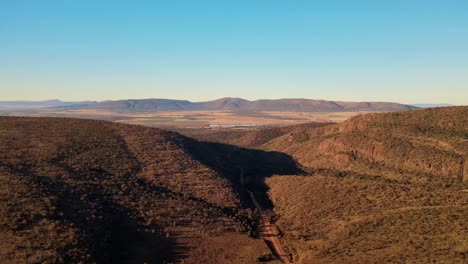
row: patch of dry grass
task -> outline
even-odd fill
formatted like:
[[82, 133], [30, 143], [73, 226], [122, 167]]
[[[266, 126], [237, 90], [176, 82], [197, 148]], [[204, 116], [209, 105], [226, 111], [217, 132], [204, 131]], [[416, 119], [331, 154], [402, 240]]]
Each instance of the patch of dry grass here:
[[425, 263], [429, 262], [462, 263], [468, 259], [468, 194], [457, 189], [446, 189], [430, 190], [409, 185], [391, 184], [385, 182], [359, 179], [350, 177], [320, 176], [311, 176], [277, 176], [267, 179], [267, 184], [270, 188], [269, 195], [273, 202], [278, 219], [276, 223], [286, 234], [285, 238], [295, 252], [298, 263], [384, 263]]

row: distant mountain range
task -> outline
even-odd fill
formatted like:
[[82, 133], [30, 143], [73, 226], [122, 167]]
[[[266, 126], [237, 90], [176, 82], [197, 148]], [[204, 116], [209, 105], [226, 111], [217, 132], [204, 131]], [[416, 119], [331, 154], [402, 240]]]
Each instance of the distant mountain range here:
[[102, 109], [118, 111], [143, 112], [185, 111], [218, 110], [249, 111], [275, 111], [298, 112], [321, 112], [344, 111], [397, 111], [413, 109], [417, 107], [395, 103], [379, 102], [348, 102], [302, 99], [284, 99], [270, 100], [264, 99], [252, 101], [240, 98], [222, 98], [213, 101], [195, 102], [184, 100], [156, 99], [124, 100], [114, 101], [108, 101], [86, 106], [83, 108]]
[[0, 108], [6, 109], [19, 108], [48, 108], [52, 107], [65, 109], [97, 109], [127, 112], [154, 112], [177, 111], [227, 110], [236, 111], [273, 111], [296, 112], [327, 112], [350, 111], [381, 111], [383, 112], [408, 110], [418, 108], [414, 106], [395, 103], [383, 102], [353, 102], [333, 101], [306, 99], [278, 99], [274, 100], [264, 99], [252, 101], [240, 98], [222, 98], [216, 100], [201, 102], [193, 102], [186, 100], [156, 99], [135, 99], [97, 102], [93, 101], [73, 102], [63, 102], [58, 100], [54, 100], [37, 102], [19, 101], [13, 102], [0, 102]]
[[48, 100], [44, 101], [0, 101], [0, 109], [31, 109], [42, 108], [61, 107], [74, 106], [72, 105], [79, 106], [89, 106], [98, 102], [94, 101], [90, 101], [72, 102], [66, 102], [58, 100]]

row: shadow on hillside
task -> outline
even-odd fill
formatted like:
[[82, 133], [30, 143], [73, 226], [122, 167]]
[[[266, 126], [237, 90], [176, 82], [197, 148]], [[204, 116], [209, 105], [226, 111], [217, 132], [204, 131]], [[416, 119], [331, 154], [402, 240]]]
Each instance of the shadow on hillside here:
[[[142, 225], [132, 216], [136, 213], [121, 205], [114, 202], [112, 198], [105, 194], [101, 184], [79, 181], [86, 180], [85, 176], [77, 177], [77, 182], [73, 186], [58, 179], [53, 179], [49, 177], [36, 175], [31, 168], [23, 165], [21, 170], [9, 167], [11, 171], [24, 177], [34, 185], [39, 186], [42, 191], [50, 196], [57, 198], [57, 208], [60, 213], [59, 219], [72, 226], [78, 230], [81, 239], [71, 247], [55, 249], [64, 257], [64, 263], [82, 262], [83, 258], [90, 260], [96, 263], [170, 263], [185, 258], [186, 248], [177, 244], [174, 239], [164, 237], [160, 232], [151, 232], [148, 227]], [[159, 226], [152, 224], [152, 230], [161, 230]], [[46, 221], [59, 220], [52, 217]]]
[[190, 140], [186, 149], [191, 154], [193, 158], [216, 171], [222, 176], [228, 179], [232, 183], [240, 197], [244, 206], [253, 209], [255, 208], [246, 190], [250, 190], [254, 192], [257, 199], [265, 209], [272, 209], [272, 204], [267, 194], [268, 187], [265, 183], [265, 178], [274, 175], [292, 175], [304, 173], [303, 171], [295, 160], [290, 156], [284, 153], [264, 151], [256, 149], [248, 149], [226, 144], [207, 142], [199, 142], [195, 140]]

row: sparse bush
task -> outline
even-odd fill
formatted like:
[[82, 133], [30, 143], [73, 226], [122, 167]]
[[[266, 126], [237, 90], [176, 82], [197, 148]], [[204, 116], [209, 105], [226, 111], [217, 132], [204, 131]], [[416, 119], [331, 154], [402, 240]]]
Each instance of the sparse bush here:
[[[194, 159], [186, 150], [187, 141], [198, 144], [175, 133], [155, 129], [110, 123], [101, 121], [51, 118], [8, 118], [0, 117], [0, 237], [0, 262], [15, 263], [31, 262], [70, 263], [109, 263], [113, 259], [126, 260], [137, 256], [130, 255], [136, 252], [149, 263], [162, 260], [173, 261], [176, 256], [174, 240], [182, 236], [195, 237], [186, 246], [192, 248], [217, 246], [202, 234], [204, 230], [215, 230], [217, 235], [228, 236], [227, 226], [231, 230], [242, 229], [242, 224], [236, 217], [227, 217], [226, 212], [235, 215], [239, 200], [228, 180], [209, 167]], [[249, 240], [254, 245], [262, 242]]]
[[462, 262], [463, 258], [454, 250], [465, 246], [467, 241], [463, 234], [463, 227], [468, 224], [467, 216], [468, 193], [444, 188], [433, 189], [384, 181], [377, 179], [346, 177], [312, 175], [310, 176], [277, 176], [267, 179], [267, 183], [270, 188], [269, 195], [275, 206], [275, 211], [279, 218], [276, 224], [285, 231], [286, 240], [290, 242], [296, 251], [301, 263], [308, 263], [313, 261], [347, 263], [362, 262], [369, 263], [403, 261], [424, 262], [428, 259], [437, 262]]

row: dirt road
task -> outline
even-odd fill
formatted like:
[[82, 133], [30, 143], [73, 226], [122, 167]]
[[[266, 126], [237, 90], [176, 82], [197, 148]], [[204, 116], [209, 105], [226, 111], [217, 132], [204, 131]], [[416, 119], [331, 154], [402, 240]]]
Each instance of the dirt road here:
[[270, 222], [269, 217], [265, 215], [264, 210], [255, 198], [254, 194], [250, 191], [248, 191], [249, 195], [261, 216], [261, 228], [260, 232], [262, 237], [272, 251], [274, 255], [278, 258], [284, 263], [288, 264], [292, 263], [289, 253], [284, 250], [278, 237], [277, 227], [276, 229]]

